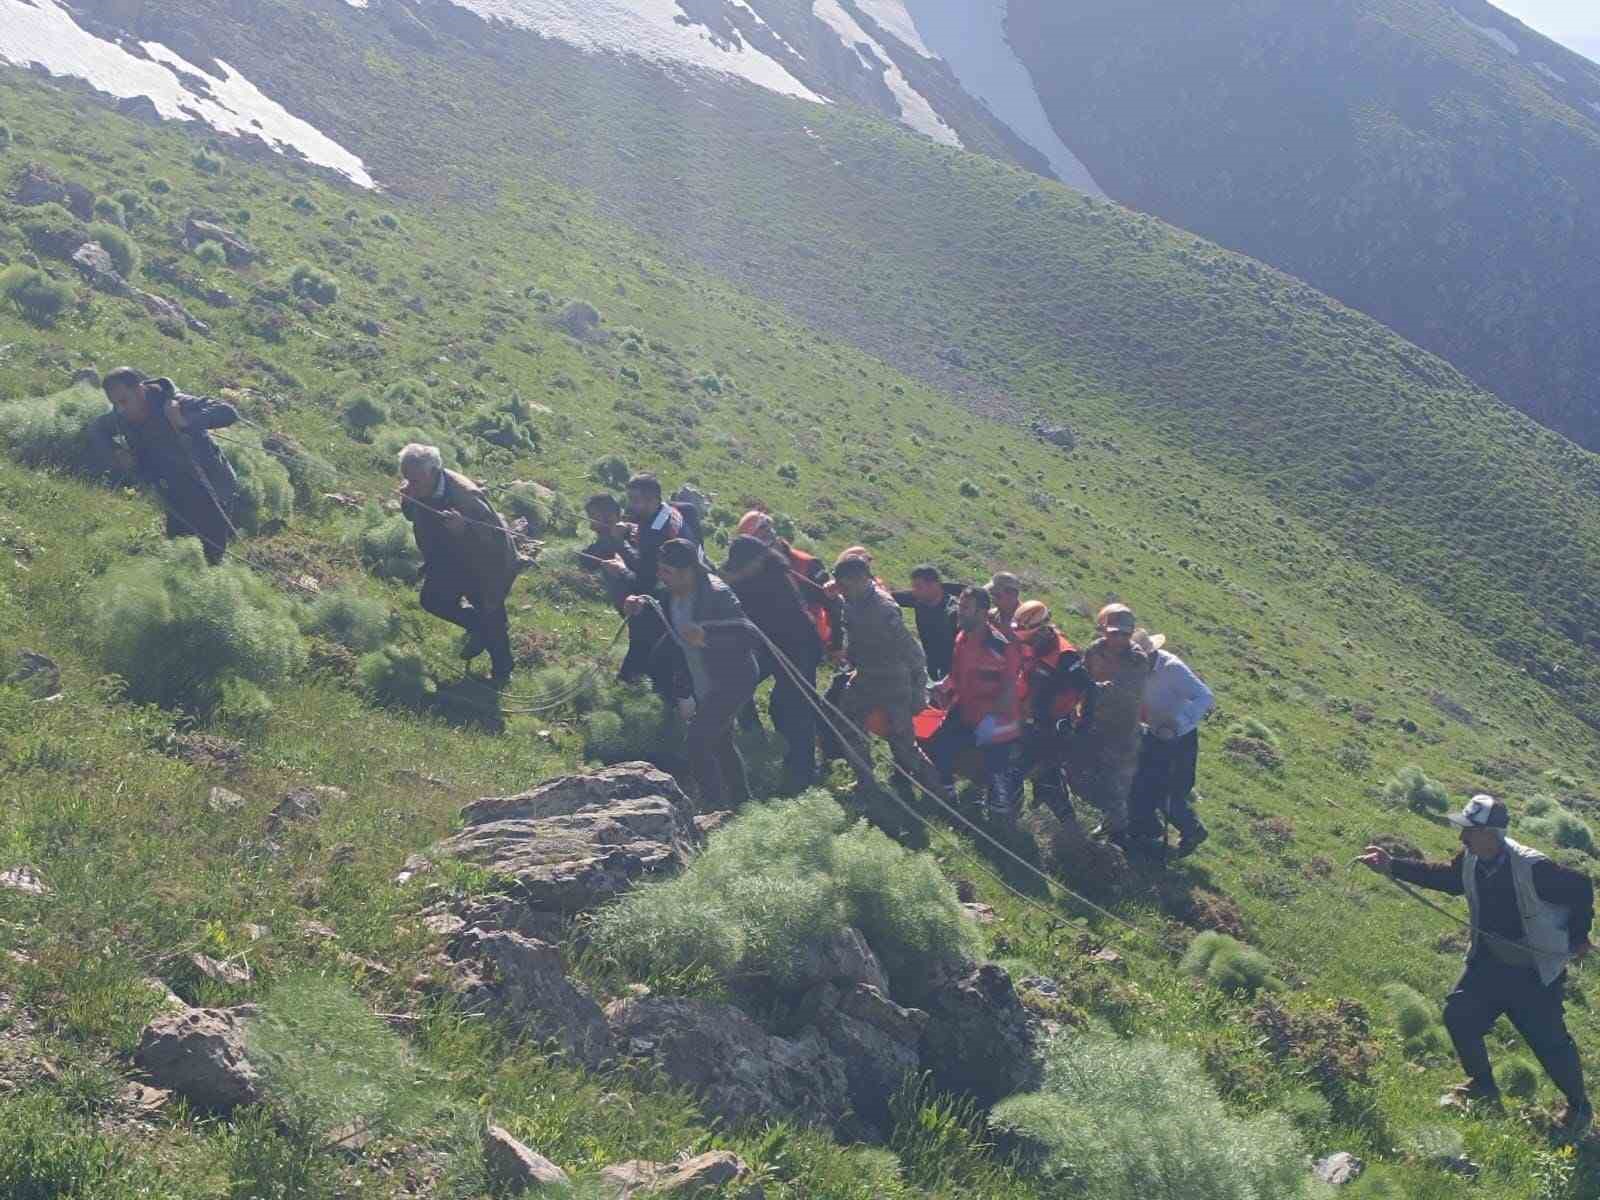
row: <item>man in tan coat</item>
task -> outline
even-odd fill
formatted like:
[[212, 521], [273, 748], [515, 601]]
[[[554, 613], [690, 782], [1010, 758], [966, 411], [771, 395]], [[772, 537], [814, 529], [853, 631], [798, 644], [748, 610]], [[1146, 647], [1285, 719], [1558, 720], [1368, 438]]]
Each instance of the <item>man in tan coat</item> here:
[[1128, 825], [1128, 802], [1139, 759], [1141, 711], [1144, 691], [1152, 670], [1151, 657], [1132, 642], [1136, 626], [1134, 613], [1126, 605], [1115, 604], [1104, 607], [1097, 617], [1097, 637], [1084, 653], [1084, 664], [1095, 685], [1092, 716], [1072, 740], [1067, 771], [1074, 790], [1103, 812], [1103, 822], [1094, 833], [1121, 844], [1126, 840]]
[[438, 448], [412, 443], [400, 452], [402, 513], [412, 524], [416, 542], [424, 560], [424, 579], [419, 598], [422, 609], [465, 630], [468, 638], [462, 657], [469, 660], [488, 650], [496, 683], [505, 683], [513, 669], [506, 600], [521, 564], [511, 533], [480, 487], [459, 473], [445, 469]]

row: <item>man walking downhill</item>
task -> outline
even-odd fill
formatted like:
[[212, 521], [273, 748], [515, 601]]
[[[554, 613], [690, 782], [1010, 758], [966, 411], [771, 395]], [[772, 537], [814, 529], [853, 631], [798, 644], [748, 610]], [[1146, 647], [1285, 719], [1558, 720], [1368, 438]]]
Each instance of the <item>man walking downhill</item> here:
[[1021, 682], [1023, 647], [1003, 635], [988, 622], [992, 602], [985, 588], [968, 587], [959, 601], [960, 631], [955, 642], [950, 675], [936, 691], [949, 710], [928, 748], [947, 793], [953, 788], [956, 761], [962, 752], [977, 747], [982, 757], [986, 807], [990, 819], [1005, 825], [1015, 820], [1014, 785], [1014, 750], [1022, 733]]
[[[732, 588], [707, 570], [699, 547], [686, 539], [672, 539], [660, 546], [657, 564], [665, 598], [663, 606], [675, 640], [681, 644], [685, 668], [692, 685], [693, 699], [681, 702], [680, 710], [687, 717], [686, 754], [699, 789], [703, 812], [723, 811], [743, 804], [750, 797], [745, 765], [734, 738], [734, 723], [739, 709], [752, 698], [758, 679], [754, 634], [736, 624], [745, 621], [745, 614]], [[625, 607], [631, 616], [648, 607], [648, 597], [640, 593], [627, 599]]]
[[900, 608], [913, 610], [918, 637], [924, 650], [929, 678], [933, 680], [943, 679], [949, 674], [959, 623], [957, 610], [964, 585], [943, 582], [937, 567], [922, 564], [911, 572], [911, 589], [891, 593]]
[[468, 637], [461, 656], [469, 662], [487, 650], [491, 657], [494, 682], [503, 685], [510, 678], [513, 666], [506, 601], [521, 565], [512, 535], [479, 486], [459, 473], [445, 469], [437, 447], [412, 443], [400, 451], [402, 513], [412, 524], [416, 543], [424, 561], [424, 579], [419, 598], [422, 609], [463, 629]]
[[1484, 1039], [1499, 1017], [1506, 1014], [1568, 1101], [1560, 1123], [1565, 1134], [1582, 1138], [1593, 1121], [1578, 1050], [1564, 1023], [1566, 966], [1587, 956], [1593, 913], [1593, 883], [1583, 874], [1559, 865], [1508, 837], [1509, 815], [1505, 804], [1480, 794], [1449, 820], [1460, 829], [1462, 848], [1448, 864], [1394, 857], [1380, 846], [1369, 846], [1357, 860], [1379, 873], [1416, 886], [1466, 897], [1472, 933], [1464, 972], [1446, 1000], [1442, 1017], [1468, 1079], [1445, 1095], [1445, 1103], [1497, 1105], [1500, 1099]]
[[[886, 737], [897, 765], [935, 793], [941, 788], [937, 771], [917, 745], [913, 720], [926, 704], [927, 680], [925, 658], [919, 642], [907, 627], [898, 604], [875, 582], [868, 559], [848, 554], [836, 563], [833, 576], [844, 599], [843, 613], [847, 656], [854, 668], [837, 704], [855, 728], [863, 730], [871, 713], [881, 712], [887, 723]], [[851, 741], [851, 750], [860, 770], [870, 770], [870, 748], [864, 737], [845, 729]], [[858, 780], [863, 785], [870, 783], [870, 777]]]
[[[102, 386], [113, 409], [91, 424], [89, 436], [107, 463], [115, 462], [158, 491], [166, 508], [166, 537], [194, 536], [201, 540], [208, 565], [220, 564], [236, 531], [231, 518], [237, 492], [237, 476], [207, 431], [231, 426], [240, 418], [231, 404], [179, 393], [169, 378], [148, 379], [132, 368], [119, 368], [106, 375]], [[116, 446], [119, 436], [126, 445], [126, 451]]]
[[1176, 856], [1181, 858], [1193, 853], [1210, 835], [1194, 811], [1191, 796], [1196, 783], [1199, 746], [1199, 725], [1216, 705], [1213, 693], [1182, 659], [1165, 649], [1165, 635], [1136, 632], [1134, 644], [1152, 658], [1152, 671], [1144, 690], [1144, 729], [1141, 736], [1138, 769], [1133, 786], [1129, 836], [1136, 838], [1164, 838], [1167, 832], [1157, 817], [1164, 812], [1181, 834]]
[[1098, 636], [1085, 652], [1084, 663], [1095, 684], [1093, 715], [1070, 745], [1069, 773], [1075, 791], [1100, 810], [1104, 818], [1093, 834], [1121, 844], [1126, 842], [1129, 797], [1138, 762], [1140, 721], [1144, 691], [1152, 666], [1148, 655], [1131, 643], [1136, 624], [1133, 611], [1123, 604], [1104, 607], [1097, 616]]
[[1064, 822], [1073, 819], [1073, 810], [1065, 784], [1064, 765], [1075, 728], [1092, 720], [1092, 710], [1088, 706], [1096, 688], [1077, 649], [1052, 623], [1050, 609], [1040, 601], [1026, 601], [1018, 607], [1013, 626], [1024, 655], [1022, 674], [1024, 731], [1017, 771], [1017, 799], [1020, 804], [1022, 784], [1031, 776], [1034, 781], [1034, 798]]

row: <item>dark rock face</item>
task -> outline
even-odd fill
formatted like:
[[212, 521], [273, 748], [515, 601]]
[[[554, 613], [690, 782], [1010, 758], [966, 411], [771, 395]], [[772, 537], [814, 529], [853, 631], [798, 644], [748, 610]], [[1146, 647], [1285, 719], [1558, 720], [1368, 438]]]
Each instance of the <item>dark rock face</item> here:
[[488, 932], [472, 928], [461, 933], [451, 944], [457, 972], [455, 989], [465, 1011], [486, 1012], [539, 1042], [554, 1041], [571, 1059], [591, 1068], [598, 1067], [611, 1053], [611, 1033], [600, 1007], [566, 978], [559, 953], [553, 946], [510, 932]]
[[191, 250], [204, 241], [214, 241], [222, 245], [228, 265], [232, 267], [243, 267], [254, 263], [259, 257], [257, 250], [239, 234], [211, 221], [190, 217], [185, 224], [184, 241]]
[[985, 1108], [1014, 1093], [1036, 1090], [1040, 1082], [1041, 1067], [1038, 1023], [1020, 1002], [1007, 971], [995, 964], [986, 964], [964, 973], [945, 974], [932, 980], [925, 1002], [929, 1020], [921, 1041], [921, 1060], [942, 1090], [970, 1093]]

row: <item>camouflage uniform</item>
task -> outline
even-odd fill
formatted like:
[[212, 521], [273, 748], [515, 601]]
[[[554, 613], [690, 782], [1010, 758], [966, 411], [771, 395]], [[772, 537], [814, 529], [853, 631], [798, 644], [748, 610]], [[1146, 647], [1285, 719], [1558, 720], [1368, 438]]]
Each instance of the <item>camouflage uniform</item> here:
[[[892, 598], [874, 586], [860, 599], [846, 601], [843, 611], [847, 653], [855, 669], [838, 705], [855, 727], [864, 728], [868, 715], [875, 709], [883, 711], [889, 727], [886, 736], [896, 763], [933, 791], [941, 790], [937, 771], [917, 745], [912, 719], [926, 704], [927, 677], [925, 656], [920, 642], [906, 625], [900, 608]], [[870, 752], [864, 738], [851, 734], [853, 753], [870, 762]]]
[[1150, 655], [1131, 645], [1118, 657], [1103, 638], [1095, 640], [1084, 654], [1085, 665], [1096, 682], [1092, 721], [1069, 742], [1067, 770], [1073, 790], [1102, 811], [1108, 832], [1124, 832], [1128, 824], [1128, 803], [1139, 760], [1141, 711], [1144, 688], [1154, 666]]

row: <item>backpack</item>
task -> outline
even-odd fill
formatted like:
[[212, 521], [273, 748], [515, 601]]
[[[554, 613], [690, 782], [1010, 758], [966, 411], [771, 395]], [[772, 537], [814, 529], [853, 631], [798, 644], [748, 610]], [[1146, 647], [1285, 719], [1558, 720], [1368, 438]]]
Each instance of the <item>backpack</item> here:
[[705, 520], [710, 510], [712, 497], [700, 491], [692, 485], [687, 484], [680, 487], [669, 499], [668, 503], [682, 517], [684, 537], [698, 545], [703, 545]]

